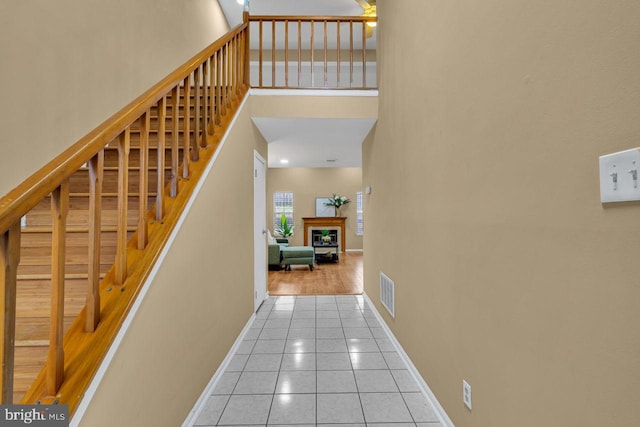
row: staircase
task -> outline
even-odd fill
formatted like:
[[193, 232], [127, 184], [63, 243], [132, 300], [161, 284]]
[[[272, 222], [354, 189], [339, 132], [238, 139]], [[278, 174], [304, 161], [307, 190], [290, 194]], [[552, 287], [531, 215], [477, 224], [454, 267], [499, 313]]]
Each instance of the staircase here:
[[[49, 345], [52, 232], [51, 198], [46, 197], [22, 219], [21, 257], [18, 271], [14, 387], [13, 402], [18, 404], [45, 364]], [[88, 282], [89, 196], [89, 171], [86, 166], [71, 175], [69, 213], [67, 217], [64, 328], [65, 333], [85, 305]], [[117, 228], [118, 150], [114, 142], [105, 148], [102, 205], [100, 276], [102, 279], [115, 261]], [[131, 150], [129, 155], [127, 231], [129, 239], [137, 227], [139, 199], [140, 125], [139, 120], [131, 126]], [[171, 179], [171, 147], [165, 148], [165, 164], [158, 166], [158, 107], [152, 107], [150, 115], [148, 185], [149, 194], [148, 207], [154, 206], [157, 189], [157, 167], [165, 167], [165, 186]], [[179, 120], [179, 164], [182, 163], [184, 147], [184, 95], [180, 96], [179, 110], [175, 119], [170, 94], [167, 98], [166, 141], [172, 141], [173, 119]], [[194, 120], [190, 119], [190, 134], [193, 139]], [[195, 102], [192, 94], [189, 103], [192, 112]]]

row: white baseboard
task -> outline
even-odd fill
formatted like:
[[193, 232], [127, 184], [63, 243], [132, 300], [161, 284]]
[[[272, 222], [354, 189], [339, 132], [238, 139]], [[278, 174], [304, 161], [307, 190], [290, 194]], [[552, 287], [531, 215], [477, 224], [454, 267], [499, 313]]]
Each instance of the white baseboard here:
[[220, 365], [189, 413], [182, 425], [182, 427], [189, 427], [193, 425], [205, 407], [206, 400], [211, 396], [215, 387], [221, 376], [229, 365], [230, 361], [235, 354], [238, 348], [254, 321], [255, 317], [255, 312], [250, 318], [246, 324], [238, 337]]
[[455, 427], [454, 424], [438, 401], [434, 394], [429, 387], [409, 357], [395, 337], [390, 329], [379, 313], [371, 300], [366, 293], [363, 293], [364, 298], [369, 307], [374, 314], [398, 353], [408, 367], [411, 374], [418, 384], [423, 394], [426, 398], [434, 407], [440, 423], [445, 427]]
[[347, 249], [344, 251], [349, 252], [358, 252], [362, 253], [363, 251], [363, 249]]

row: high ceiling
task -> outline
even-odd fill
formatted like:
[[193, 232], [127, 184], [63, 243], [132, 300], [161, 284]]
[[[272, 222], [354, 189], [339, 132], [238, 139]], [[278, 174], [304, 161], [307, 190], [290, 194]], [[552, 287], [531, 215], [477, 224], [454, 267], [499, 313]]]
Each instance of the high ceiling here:
[[[354, 0], [250, 0], [250, 12], [254, 15], [308, 15], [343, 16], [354, 16], [363, 14], [363, 8]], [[234, 27], [242, 22], [242, 16], [243, 6], [238, 4], [237, 0], [219, 0], [221, 6], [226, 16], [230, 26]]]
[[[253, 121], [269, 145], [268, 154], [269, 167], [359, 167], [362, 163], [362, 143], [375, 123], [375, 119], [367, 118], [318, 118], [314, 117], [296, 118], [254, 117]], [[250, 11], [252, 15], [311, 15], [334, 16], [357, 16], [362, 14], [364, 9], [354, 0], [250, 0]], [[230, 27], [234, 27], [242, 22], [243, 6], [236, 0], [219, 0]], [[375, 35], [367, 41], [367, 47], [375, 49]], [[334, 40], [334, 36], [329, 35], [329, 40]], [[289, 161], [285, 164], [280, 161], [284, 159]], [[252, 39], [257, 40], [255, 34]]]

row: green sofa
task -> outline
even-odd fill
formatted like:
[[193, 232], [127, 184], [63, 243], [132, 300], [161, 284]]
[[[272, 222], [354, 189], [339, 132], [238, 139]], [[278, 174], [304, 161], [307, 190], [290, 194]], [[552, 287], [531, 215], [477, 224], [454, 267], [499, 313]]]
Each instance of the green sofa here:
[[274, 269], [281, 269], [283, 265], [282, 258], [281, 247], [288, 247], [288, 239], [284, 238], [276, 238], [276, 244], [268, 244], [268, 262], [269, 268]]

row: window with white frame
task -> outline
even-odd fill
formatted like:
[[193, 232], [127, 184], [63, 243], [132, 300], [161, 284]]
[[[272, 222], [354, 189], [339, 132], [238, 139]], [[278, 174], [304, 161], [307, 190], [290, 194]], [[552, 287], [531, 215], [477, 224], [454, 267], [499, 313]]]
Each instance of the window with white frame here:
[[273, 201], [273, 221], [274, 231], [280, 226], [282, 213], [284, 214], [290, 226], [294, 224], [293, 219], [294, 212], [293, 207], [293, 192], [274, 192]]
[[356, 222], [357, 220], [356, 229], [356, 235], [363, 235], [363, 192], [356, 192]]

